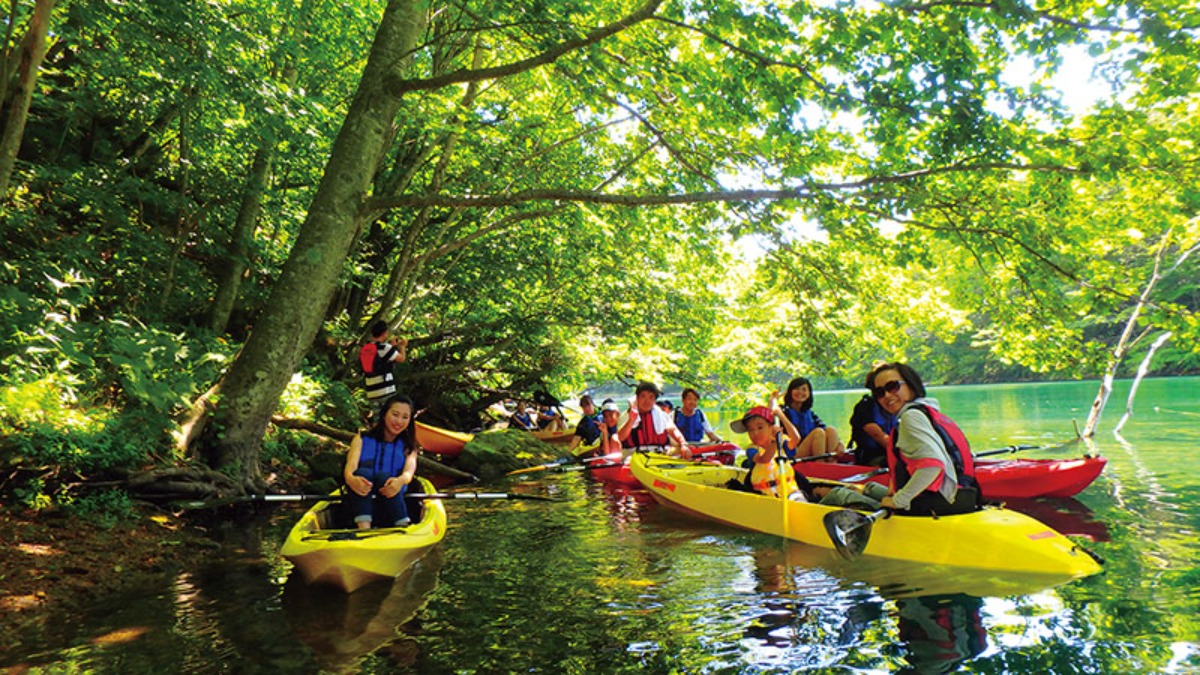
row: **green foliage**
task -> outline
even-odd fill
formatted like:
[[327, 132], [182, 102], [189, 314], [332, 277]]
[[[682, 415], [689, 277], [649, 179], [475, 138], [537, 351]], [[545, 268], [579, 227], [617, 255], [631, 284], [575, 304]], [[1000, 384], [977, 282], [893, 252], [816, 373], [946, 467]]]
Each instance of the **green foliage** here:
[[147, 424], [152, 421], [132, 412], [81, 428], [71, 428], [48, 424], [37, 424], [27, 427], [9, 439], [11, 454], [9, 458], [10, 465], [20, 468], [54, 467], [64, 472], [86, 475], [118, 469], [133, 469], [163, 455], [169, 446], [169, 439], [161, 423]]
[[72, 496], [64, 499], [62, 504], [66, 512], [91, 526], [109, 529], [133, 517], [136, 513], [136, 505], [127, 493], [120, 489], [108, 489], [76, 497]]
[[[542, 67], [471, 83], [415, 89], [401, 97], [394, 141], [377, 161], [372, 198], [437, 196], [438, 206], [357, 209], [359, 232], [332, 297], [321, 341], [279, 403], [283, 413], [354, 429], [363, 406], [354, 349], [370, 319], [385, 318], [411, 341], [409, 361], [397, 368], [399, 384], [437, 417], [467, 417], [499, 398], [549, 386], [562, 396], [592, 382], [641, 378], [688, 383], [722, 396], [760, 399], [764, 388], [803, 373], [826, 386], [852, 384], [877, 359], [907, 358], [933, 381], [1085, 376], [1100, 371], [1166, 241], [1165, 268], [1200, 239], [1195, 148], [1200, 135], [1194, 67], [1200, 47], [1183, 2], [1076, 2], [1042, 11], [1012, 1], [986, 6], [688, 2], [662, 4], [654, 17]], [[290, 298], [268, 299], [305, 217], [322, 175], [384, 9], [379, 2], [286, 3], [139, 2], [62, 4], [21, 152], [19, 186], [0, 215], [4, 260], [0, 265], [0, 430], [20, 433], [42, 425], [73, 433], [90, 428], [80, 411], [100, 405], [102, 421], [139, 419], [156, 449], [178, 412], [214, 383], [260, 314], [299, 311]], [[406, 77], [417, 80], [518, 62], [624, 15], [628, 2], [434, 4]], [[1195, 256], [1164, 276], [1136, 331], [1175, 331], [1157, 364], [1168, 372], [1196, 369], [1200, 352]], [[788, 190], [797, 200], [636, 208], [549, 200], [478, 209], [465, 195], [512, 195], [531, 190], [649, 197], [742, 189]], [[227, 339], [199, 330], [231, 259], [232, 225], [247, 212], [256, 217], [243, 263], [248, 267]], [[1076, 119], [1050, 84], [1076, 45], [1088, 49], [1115, 95]], [[255, 159], [271, 165], [256, 210], [243, 208]], [[304, 450], [282, 435], [267, 450], [282, 460]], [[309, 336], [286, 336], [288, 354], [309, 351]], [[766, 253], [741, 263], [746, 239], [757, 240]]]

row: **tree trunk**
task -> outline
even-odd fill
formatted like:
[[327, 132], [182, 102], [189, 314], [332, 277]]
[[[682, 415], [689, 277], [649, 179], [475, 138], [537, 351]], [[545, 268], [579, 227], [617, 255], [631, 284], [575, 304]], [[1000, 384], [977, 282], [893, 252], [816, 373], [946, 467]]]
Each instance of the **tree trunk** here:
[[422, 30], [426, 7], [421, 3], [390, 0], [384, 13], [357, 90], [302, 228], [273, 292], [248, 341], [221, 382], [221, 394], [214, 413], [215, 433], [209, 439], [205, 457], [213, 467], [236, 472], [245, 487], [257, 487], [261, 482], [259, 451], [262, 437], [281, 394], [314, 339], [355, 235], [361, 208], [400, 105], [400, 95], [391, 84], [401, 78]]
[[1161, 335], [1152, 345], [1141, 363], [1130, 389], [1127, 401], [1126, 411], [1112, 432], [1119, 436], [1121, 430], [1133, 413], [1133, 403], [1140, 383], [1148, 372], [1153, 357], [1157, 351], [1173, 335], [1170, 330]]
[[25, 37], [21, 46], [17, 85], [12, 93], [12, 103], [9, 109], [7, 123], [0, 138], [0, 201], [4, 200], [7, 195], [16, 159], [23, 137], [31, 101], [39, 75], [40, 66], [47, 50], [47, 38], [51, 16], [56, 0], [36, 0], [34, 8]]
[[225, 332], [239, 293], [241, 281], [251, 261], [251, 254], [254, 234], [261, 211], [262, 199], [271, 170], [274, 153], [274, 140], [264, 140], [256, 152], [230, 239], [230, 244], [223, 271], [210, 313], [209, 325], [214, 333], [221, 334]]
[[[1194, 244], [1184, 251], [1166, 272], [1161, 271], [1162, 259], [1171, 241], [1172, 230], [1169, 230], [1162, 240], [1156, 253], [1152, 273], [1136, 304], [1114, 351], [1101, 383], [1100, 389], [1090, 411], [1089, 416], [1081, 436], [1085, 438], [1093, 438], [1102, 412], [1112, 391], [1112, 386], [1118, 367], [1126, 354], [1136, 341], [1131, 342], [1131, 338], [1142, 311], [1149, 303], [1153, 291], [1160, 280], [1180, 267], [1192, 253], [1200, 249], [1200, 243]], [[1153, 355], [1154, 349], [1149, 353]]]
[[[253, 240], [262, 208], [262, 202], [271, 173], [276, 151], [276, 135], [270, 131], [274, 124], [270, 119], [264, 126], [268, 129], [260, 140], [253, 159], [232, 232], [223, 270], [209, 315], [209, 326], [215, 334], [225, 333], [240, 291], [240, 285], [252, 261]], [[290, 43], [303, 44], [313, 0], [302, 2], [295, 20], [289, 22]], [[299, 73], [294, 66], [295, 54], [284, 52], [280, 58], [281, 64], [278, 70], [288, 89], [294, 89]]]

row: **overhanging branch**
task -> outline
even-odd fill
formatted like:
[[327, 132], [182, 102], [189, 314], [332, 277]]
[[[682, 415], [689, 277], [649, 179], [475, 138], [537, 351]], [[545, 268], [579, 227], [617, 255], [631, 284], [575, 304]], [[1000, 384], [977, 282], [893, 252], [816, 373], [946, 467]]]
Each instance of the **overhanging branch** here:
[[541, 66], [550, 64], [569, 53], [597, 43], [652, 17], [663, 0], [650, 0], [631, 14], [613, 23], [601, 27], [579, 38], [567, 41], [532, 57], [495, 67], [473, 69], [467, 68], [424, 79], [405, 79], [394, 82], [390, 87], [394, 93], [401, 94], [414, 91], [433, 90], [459, 83], [474, 82], [503, 78], [525, 72]]
[[368, 210], [410, 207], [467, 207], [490, 208], [519, 205], [542, 201], [616, 205], [630, 207], [732, 202], [776, 201], [809, 199], [822, 192], [852, 191], [880, 185], [902, 183], [933, 175], [982, 171], [1040, 171], [1078, 173], [1079, 169], [1055, 165], [1027, 165], [1012, 163], [983, 163], [947, 166], [836, 183], [814, 183], [794, 188], [732, 190], [674, 194], [620, 194], [564, 189], [533, 189], [504, 194], [480, 195], [402, 195], [372, 198], [365, 206]]

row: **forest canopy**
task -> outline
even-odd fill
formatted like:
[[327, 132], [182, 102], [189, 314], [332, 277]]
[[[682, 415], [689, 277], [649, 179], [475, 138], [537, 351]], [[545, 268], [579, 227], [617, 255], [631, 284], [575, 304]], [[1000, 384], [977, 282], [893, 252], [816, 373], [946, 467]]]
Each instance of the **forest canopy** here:
[[[0, 424], [9, 452], [90, 469], [192, 458], [255, 487], [276, 441], [262, 442], [271, 416], [283, 411], [354, 429], [364, 408], [356, 350], [378, 319], [410, 342], [397, 381], [436, 419], [467, 428], [494, 402], [547, 387], [562, 397], [599, 382], [645, 378], [698, 386], [717, 399], [758, 397], [760, 385], [803, 373], [826, 385], [856, 386], [874, 361], [906, 358], [935, 382], [1097, 377], [1127, 342], [1130, 371], [1156, 337], [1171, 332], [1151, 367], [1160, 374], [1200, 372], [1200, 194], [1198, 181], [1200, 17], [1189, 1], [968, 2], [576, 0], [548, 3], [466, 2], [17, 0], [6, 7], [0, 90], [0, 310]], [[1069, 99], [1057, 76], [1083, 59], [1104, 95], [1088, 106]]]

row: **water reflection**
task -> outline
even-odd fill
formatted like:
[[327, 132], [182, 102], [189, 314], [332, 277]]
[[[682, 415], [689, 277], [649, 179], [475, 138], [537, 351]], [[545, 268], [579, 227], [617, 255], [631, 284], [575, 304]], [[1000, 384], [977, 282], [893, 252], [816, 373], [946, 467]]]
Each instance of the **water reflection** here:
[[375, 653], [383, 654], [392, 666], [403, 667], [411, 665], [419, 655], [416, 640], [406, 637], [400, 627], [410, 622], [424, 606], [437, 583], [443, 557], [440, 547], [436, 547], [395, 579], [376, 581], [350, 594], [322, 585], [308, 586], [294, 574], [283, 589], [282, 602], [292, 632], [313, 650], [315, 660], [325, 672], [358, 672], [363, 658]]
[[1092, 510], [1074, 498], [1062, 498], [1012, 499], [1005, 502], [1007, 508], [1029, 515], [1064, 535], [1081, 537], [1094, 542], [1109, 542], [1110, 538], [1107, 526], [1096, 518]]
[[617, 481], [595, 480], [588, 480], [586, 489], [589, 495], [602, 498], [614, 524], [623, 530], [625, 526], [633, 525], [641, 521], [644, 513], [649, 509], [653, 508], [654, 501], [650, 493], [640, 486], [633, 486]]
[[984, 599], [959, 594], [904, 598], [896, 600], [897, 632], [909, 667], [898, 672], [945, 673], [956, 671], [965, 662], [982, 653], [987, 648], [987, 636], [981, 614]]

